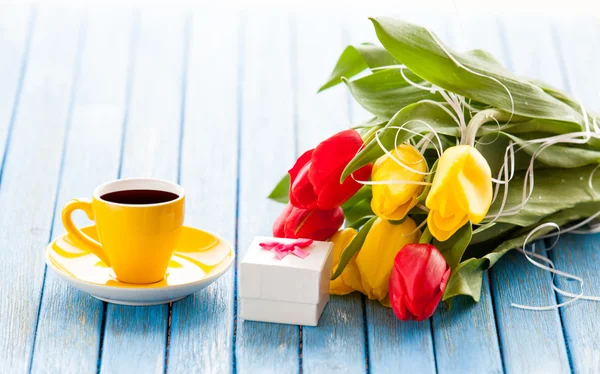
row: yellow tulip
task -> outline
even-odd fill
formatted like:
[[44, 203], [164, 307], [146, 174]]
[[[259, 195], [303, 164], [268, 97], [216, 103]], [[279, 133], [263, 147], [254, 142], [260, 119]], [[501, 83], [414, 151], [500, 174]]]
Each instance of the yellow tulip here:
[[358, 253], [353, 256], [353, 257], [348, 264], [340, 276], [344, 284], [351, 288], [352, 290], [360, 292], [366, 294], [364, 290], [362, 285], [362, 281], [356, 261], [357, 257], [358, 257]]
[[382, 218], [390, 220], [402, 220], [410, 210], [417, 204], [419, 195], [423, 189], [423, 185], [408, 183], [396, 183], [393, 181], [423, 182], [427, 168], [427, 164], [423, 156], [413, 146], [406, 144], [402, 144], [393, 151], [379, 158], [374, 164], [371, 177], [372, 181], [389, 181], [392, 183], [386, 184], [374, 184], [372, 188], [373, 197], [371, 203], [371, 208], [376, 215]]
[[448, 239], [469, 220], [476, 224], [480, 223], [488, 212], [492, 199], [492, 191], [491, 170], [486, 160], [474, 147], [466, 145], [459, 145], [447, 149], [439, 159], [436, 172], [431, 189], [426, 200], [426, 205], [430, 210], [427, 220], [428, 229], [437, 240], [444, 241]]
[[[343, 251], [350, 243], [358, 232], [352, 228], [347, 228], [339, 231], [330, 238], [330, 240], [333, 244], [333, 251], [332, 255], [333, 266], [332, 275], [336, 270], [338, 265]], [[329, 286], [329, 294], [344, 295], [352, 292], [355, 290], [345, 283], [342, 276], [340, 276], [334, 280], [331, 280]], [[350, 268], [350, 263], [354, 263], [356, 257], [353, 257], [348, 265], [347, 265], [342, 274], [353, 271]]]
[[380, 218], [376, 219], [367, 235], [362, 247], [356, 259], [356, 265], [359, 270], [363, 292], [371, 299], [385, 301], [388, 293], [389, 278], [392, 270], [395, 256], [406, 244], [418, 242], [421, 234], [412, 218], [407, 217], [402, 223], [396, 225]]

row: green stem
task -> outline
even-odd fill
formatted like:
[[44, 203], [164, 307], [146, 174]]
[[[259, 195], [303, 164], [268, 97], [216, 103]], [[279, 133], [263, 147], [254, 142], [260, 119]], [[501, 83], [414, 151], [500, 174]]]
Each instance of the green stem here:
[[432, 235], [427, 227], [424, 231], [419, 241], [420, 244], [429, 244], [432, 240], [433, 239]]
[[499, 122], [506, 121], [510, 120], [510, 114], [506, 112], [496, 109], [487, 109], [479, 112], [471, 119], [467, 126], [467, 130], [465, 136], [461, 138], [461, 144], [474, 146], [475, 140], [479, 129], [483, 124], [494, 121], [494, 119]]

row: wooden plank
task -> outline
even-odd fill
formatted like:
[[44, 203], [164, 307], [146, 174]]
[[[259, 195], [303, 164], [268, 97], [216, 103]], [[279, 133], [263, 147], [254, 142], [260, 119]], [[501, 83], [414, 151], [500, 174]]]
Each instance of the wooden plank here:
[[[130, 99], [126, 122], [121, 177], [131, 177], [150, 176], [174, 181], [178, 181], [180, 133], [184, 59], [187, 40], [185, 32], [186, 21], [184, 12], [146, 11], [141, 13], [137, 39]], [[100, 364], [102, 373], [129, 373], [133, 372], [164, 373], [168, 321], [168, 304], [149, 307], [131, 307], [108, 304], [104, 342]]]
[[433, 323], [435, 347], [437, 367], [439, 372], [459, 373], [464, 372], [489, 373], [502, 373], [502, 364], [498, 344], [498, 337], [496, 331], [494, 313], [491, 302], [488, 279], [484, 277], [483, 287], [480, 301], [477, 305], [467, 298], [454, 298], [451, 311], [441, 306], [433, 317]]
[[[290, 19], [286, 13], [271, 11], [257, 11], [248, 13], [247, 26], [244, 33], [243, 68], [241, 80], [242, 97], [241, 108], [241, 147], [238, 224], [238, 265], [255, 235], [271, 235], [273, 222], [282, 209], [280, 205], [265, 198], [294, 160], [294, 121], [291, 60], [289, 25]], [[235, 369], [240, 373], [298, 373], [299, 367], [300, 334], [297, 326], [262, 323], [242, 320], [238, 315], [235, 339]]]
[[[492, 270], [491, 275], [496, 316], [506, 373], [518, 373], [540, 371], [561, 373], [570, 371], [560, 317], [557, 311], [528, 311], [512, 307], [510, 303], [515, 303], [527, 305], [556, 305], [556, 298], [551, 287], [549, 274], [543, 273], [528, 262], [521, 253], [514, 251], [505, 255], [503, 259]], [[538, 248], [543, 247], [543, 243], [537, 243]]]
[[28, 65], [17, 110], [11, 142], [8, 149], [0, 194], [0, 230], [0, 276], [2, 277], [0, 291], [0, 347], [0, 366], [5, 372], [18, 373], [29, 371], [44, 274], [44, 260], [41, 254], [49, 238], [59, 175], [61, 167], [61, 158], [71, 101], [73, 81], [77, 71], [76, 66], [80, 17], [76, 12], [65, 10], [51, 10], [43, 9], [39, 12], [32, 41]]
[[[600, 323], [597, 317], [600, 313], [600, 303], [592, 301], [580, 301], [561, 309], [562, 320], [573, 371], [579, 373], [597, 373], [600, 366], [600, 349], [597, 344], [600, 339]], [[557, 245], [553, 250], [552, 257], [557, 268], [565, 272], [579, 276], [585, 280], [583, 291], [587, 295], [598, 296], [600, 287], [598, 277], [598, 272], [600, 268], [599, 235], [563, 235]], [[557, 278], [557, 283], [559, 288], [576, 293], [580, 293], [579, 287], [573, 282], [566, 282]], [[569, 299], [559, 296], [559, 301], [564, 302]]]
[[[193, 16], [187, 75], [181, 168], [181, 183], [186, 189], [186, 224], [217, 233], [233, 244], [235, 239], [236, 205], [237, 193], [236, 189], [238, 150], [238, 95], [240, 58], [239, 57], [240, 15], [229, 11], [197, 11]], [[168, 371], [175, 373], [225, 373], [232, 372], [234, 273], [233, 268], [210, 287], [173, 305], [170, 342], [168, 354]], [[222, 28], [218, 38], [210, 36], [225, 17], [231, 20], [231, 27]]]
[[31, 30], [35, 17], [35, 10], [24, 8], [9, 8], [5, 6], [0, 8], [0, 53], [3, 57], [0, 61], [0, 182], [1, 184], [4, 158], [12, 127], [15, 111], [17, 106], [26, 64]]
[[373, 373], [436, 373], [436, 367], [430, 322], [426, 321], [417, 322], [413, 321], [399, 321], [392, 310], [373, 300], [368, 300], [366, 306], [368, 326], [369, 352], [369, 367]]
[[[104, 12], [96, 11], [93, 17], [88, 17], [86, 21], [84, 48], [81, 59], [81, 65], [71, 117], [70, 131], [67, 140], [62, 177], [54, 215], [60, 217], [63, 205], [70, 199], [76, 197], [91, 197], [92, 192], [97, 185], [117, 177], [119, 165], [127, 78], [127, 68], [130, 52], [131, 16], [129, 12]], [[103, 303], [93, 297], [68, 286], [51, 272], [46, 275], [31, 372], [42, 373], [50, 371], [80, 373], [96, 373], [103, 314]], [[60, 218], [54, 220], [51, 236], [56, 237], [64, 232]], [[82, 212], [77, 212], [78, 224], [82, 225], [90, 223]]]
[[[552, 280], [550, 274], [540, 271], [529, 263], [523, 255], [517, 252], [513, 252], [506, 255], [490, 272], [495, 309], [505, 369], [509, 373], [517, 373], [537, 371], [566, 372], [570, 371], [561, 323], [558, 311], [532, 312], [511, 307], [511, 303], [530, 305], [556, 305], [556, 297], [551, 287]], [[485, 38], [485, 33], [478, 33], [479, 45], [484, 46], [487, 40], [494, 40], [494, 47], [492, 51], [508, 68], [521, 75], [546, 81], [558, 87], [562, 86], [563, 78], [550, 36], [549, 24], [545, 20], [520, 17], [504, 17], [497, 20], [498, 30], [495, 38]], [[544, 242], [535, 243], [539, 249], [544, 248]], [[468, 35], [475, 35], [472, 28]], [[495, 20], [491, 20], [486, 24], [493, 24]], [[498, 39], [502, 42], [498, 45]]]
[[[598, 92], [600, 85], [600, 72], [595, 67], [600, 56], [600, 41], [597, 36], [600, 32], [600, 22], [595, 18], [577, 18], [560, 21], [553, 30], [554, 41], [557, 45], [565, 73], [568, 79], [569, 87], [573, 94], [581, 100], [585, 106], [598, 114], [600, 106], [600, 98]], [[597, 373], [600, 366], [600, 321], [597, 317], [600, 313], [600, 302], [581, 301], [560, 310], [573, 371], [580, 373]], [[600, 268], [599, 241], [598, 235], [581, 236], [563, 235], [550, 255], [558, 269], [581, 277], [585, 280], [584, 291], [586, 295], [599, 296], [600, 280], [598, 276]], [[576, 293], [580, 292], [574, 282], [567, 282], [557, 277], [559, 287]], [[568, 300], [560, 295], [559, 300], [563, 302]]]
[[[291, 45], [296, 48], [292, 52], [293, 80], [295, 99], [295, 114], [297, 133], [297, 157], [308, 149], [313, 148], [321, 141], [348, 127], [346, 89], [342, 85], [317, 95], [316, 92], [325, 80], [344, 47], [343, 40], [343, 19], [339, 16], [329, 13], [314, 14], [302, 12], [297, 14], [292, 24], [292, 32]], [[302, 352], [303, 370], [308, 373], [324, 371], [355, 373], [364, 373], [366, 361], [365, 330], [361, 296], [356, 293], [348, 296], [331, 296], [317, 327], [304, 327]]]

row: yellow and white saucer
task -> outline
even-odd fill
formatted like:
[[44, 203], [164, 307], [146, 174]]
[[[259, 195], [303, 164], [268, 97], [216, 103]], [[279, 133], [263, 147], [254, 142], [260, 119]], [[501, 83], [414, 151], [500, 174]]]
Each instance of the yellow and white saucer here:
[[[177, 247], [168, 267], [167, 273], [162, 281], [146, 285], [129, 284], [118, 281], [112, 269], [96, 256], [83, 248], [67, 234], [58, 237], [47, 246], [45, 255], [48, 266], [63, 280], [72, 286], [101, 300], [116, 304], [140, 306], [161, 304], [175, 301], [194, 293], [208, 286], [226, 272], [233, 265], [235, 254], [230, 245], [223, 239], [206, 231], [184, 226]], [[81, 229], [84, 233], [97, 240], [97, 230], [93, 225]]]

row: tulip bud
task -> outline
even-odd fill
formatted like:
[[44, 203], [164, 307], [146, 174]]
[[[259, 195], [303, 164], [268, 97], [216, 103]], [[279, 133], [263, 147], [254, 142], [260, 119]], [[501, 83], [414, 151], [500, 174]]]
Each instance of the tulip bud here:
[[385, 299], [388, 293], [389, 278], [392, 270], [393, 262], [394, 258], [403, 246], [409, 243], [417, 243], [420, 237], [420, 232], [417, 228], [415, 223], [411, 218], [407, 217], [401, 224], [393, 224], [380, 218], [376, 219], [366, 237], [362, 247], [356, 259], [356, 264], [359, 270], [363, 291], [369, 298], [381, 301]]
[[[333, 243], [332, 260], [332, 274], [334, 274], [338, 266], [342, 254], [344, 250], [353, 240], [357, 233], [355, 229], [351, 228], [347, 228], [339, 231], [331, 237], [330, 241]], [[329, 288], [329, 293], [331, 294], [344, 295], [353, 292], [353, 288], [346, 284], [341, 276], [340, 276], [335, 279], [330, 281]], [[348, 269], [347, 267], [344, 270], [345, 273]], [[355, 261], [354, 257], [351, 261]]]
[[466, 145], [459, 145], [447, 149], [439, 159], [436, 173], [430, 191], [426, 200], [426, 205], [430, 210], [427, 220], [428, 227], [432, 235], [441, 242], [448, 239], [465, 224], [469, 221], [478, 224], [483, 220], [488, 211], [492, 201], [492, 191], [491, 170], [485, 158], [473, 147]]
[[[356, 262], [358, 252], [349, 261], [339, 277], [334, 280], [330, 281], [330, 294], [344, 295], [356, 291], [366, 294], [363, 288], [360, 274]], [[336, 270], [342, 254], [344, 250], [353, 240], [357, 233], [356, 229], [350, 228], [346, 228], [336, 233], [330, 240], [330, 241], [334, 243], [333, 254], [333, 268], [332, 275]]]
[[[375, 163], [372, 172], [372, 181], [388, 181], [391, 183], [383, 184], [373, 184], [372, 189], [373, 197], [371, 203], [371, 208], [376, 215], [382, 218], [390, 220], [402, 220], [410, 210], [417, 204], [419, 195], [423, 189], [423, 185], [410, 183], [411, 182], [423, 182], [427, 168], [427, 164], [423, 156], [413, 146], [406, 144], [402, 144], [393, 151], [379, 158]], [[398, 181], [405, 181], [409, 183], [398, 183]]]
[[396, 256], [393, 263], [393, 268], [389, 281], [389, 297], [392, 308], [396, 316], [401, 320], [411, 320], [421, 321], [432, 316], [444, 293], [451, 271], [443, 256], [435, 246], [428, 244], [406, 244]]
[[291, 178], [289, 195], [292, 205], [305, 209], [330, 209], [340, 206], [356, 193], [363, 186], [355, 180], [368, 180], [372, 166], [369, 164], [356, 171], [342, 183], [339, 182], [344, 169], [364, 144], [358, 132], [354, 130], [346, 130], [336, 134], [322, 142], [314, 149], [306, 152], [298, 158], [295, 164], [289, 172]]
[[323, 241], [333, 236], [342, 225], [344, 220], [343, 210], [339, 207], [326, 210], [319, 210], [301, 209], [288, 204], [276, 220], [273, 227], [273, 236], [281, 238], [304, 238]]

